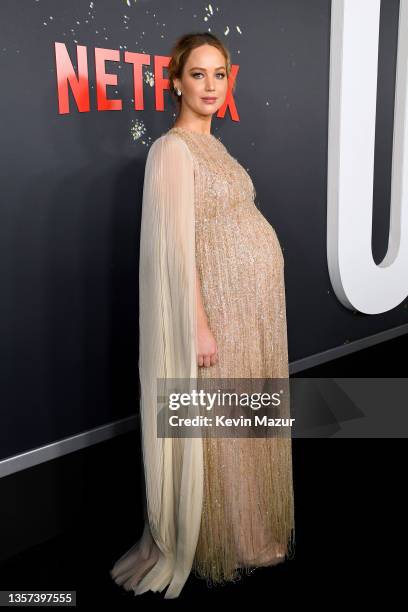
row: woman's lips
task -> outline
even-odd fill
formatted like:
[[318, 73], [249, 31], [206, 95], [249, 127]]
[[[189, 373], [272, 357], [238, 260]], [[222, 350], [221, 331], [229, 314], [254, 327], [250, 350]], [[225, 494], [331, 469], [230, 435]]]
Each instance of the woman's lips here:
[[217, 98], [203, 97], [202, 100], [206, 103], [211, 104], [215, 102]]

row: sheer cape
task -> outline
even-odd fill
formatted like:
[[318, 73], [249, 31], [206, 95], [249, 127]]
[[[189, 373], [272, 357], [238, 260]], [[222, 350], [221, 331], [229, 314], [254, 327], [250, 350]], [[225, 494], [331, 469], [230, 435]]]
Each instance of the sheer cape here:
[[[149, 590], [161, 591], [168, 585], [164, 598], [177, 598], [191, 571], [199, 533], [203, 499], [203, 455], [201, 438], [175, 438], [157, 437], [157, 378], [170, 378], [197, 379], [195, 225], [193, 159], [188, 147], [176, 134], [163, 134], [151, 145], [146, 161], [143, 192], [140, 249], [139, 282], [139, 325], [140, 331], [139, 370], [141, 386], [141, 405], [140, 410], [147, 513], [142, 539], [121, 557], [114, 566], [111, 574], [121, 585], [126, 579], [136, 595]], [[159, 554], [158, 560], [137, 584], [132, 583], [132, 574], [142, 562], [148, 567], [152, 537]]]

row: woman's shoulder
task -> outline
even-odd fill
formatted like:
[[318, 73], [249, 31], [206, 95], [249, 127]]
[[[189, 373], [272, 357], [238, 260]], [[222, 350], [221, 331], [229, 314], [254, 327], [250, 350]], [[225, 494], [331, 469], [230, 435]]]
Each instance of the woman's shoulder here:
[[158, 137], [154, 140], [150, 148], [164, 144], [168, 144], [181, 147], [186, 146], [185, 141], [179, 133], [171, 128], [163, 133]]
[[170, 156], [179, 156], [186, 155], [190, 156], [191, 154], [188, 146], [184, 139], [178, 133], [173, 131], [170, 129], [156, 138], [150, 146], [148, 154], [148, 157], [161, 155]]

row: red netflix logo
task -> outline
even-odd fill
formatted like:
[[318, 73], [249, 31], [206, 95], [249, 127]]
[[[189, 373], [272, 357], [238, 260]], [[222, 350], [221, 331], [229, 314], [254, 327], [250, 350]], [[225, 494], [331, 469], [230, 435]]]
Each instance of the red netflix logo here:
[[[74, 69], [65, 44], [56, 42], [55, 49], [58, 101], [59, 114], [66, 114], [70, 112], [68, 86], [70, 87], [79, 112], [90, 112], [89, 80], [87, 46], [77, 45], [77, 60], [78, 74]], [[95, 48], [96, 103], [98, 111], [117, 110], [122, 110], [122, 99], [108, 99], [105, 86], [118, 84], [117, 74], [106, 72], [105, 61], [121, 62], [120, 51], [115, 49]], [[147, 54], [125, 51], [123, 61], [133, 65], [134, 110], [144, 110], [143, 83], [143, 76], [142, 65], [151, 65], [151, 56]], [[168, 56], [153, 56], [155, 92], [155, 110], [164, 111], [164, 91], [169, 89], [169, 80], [163, 76], [163, 69], [167, 67], [170, 59]], [[217, 117], [224, 118], [228, 107], [232, 119], [237, 122], [239, 118], [231, 89], [239, 69], [238, 65], [232, 65], [227, 95], [224, 103], [217, 113]]]

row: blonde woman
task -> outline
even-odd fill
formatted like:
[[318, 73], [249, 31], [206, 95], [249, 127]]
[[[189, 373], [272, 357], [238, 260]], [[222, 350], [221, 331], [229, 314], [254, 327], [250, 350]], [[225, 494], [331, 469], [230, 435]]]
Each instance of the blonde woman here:
[[255, 190], [250, 176], [211, 131], [212, 117], [225, 102], [231, 70], [230, 53], [217, 37], [208, 32], [183, 35], [174, 45], [169, 66], [169, 85], [179, 108], [175, 124], [152, 144], [146, 162], [143, 196], [139, 280], [140, 302], [140, 357], [142, 445], [145, 481], [145, 524], [141, 539], [116, 562], [110, 574], [117, 584], [137, 594], [166, 589], [165, 598], [178, 597], [190, 573], [207, 580], [208, 585], [227, 583], [262, 566], [272, 566], [292, 556], [294, 548], [294, 513], [291, 451], [291, 439], [201, 437], [177, 439], [157, 437], [157, 378], [211, 379], [288, 378], [288, 363], [283, 254], [275, 231], [254, 203]]

